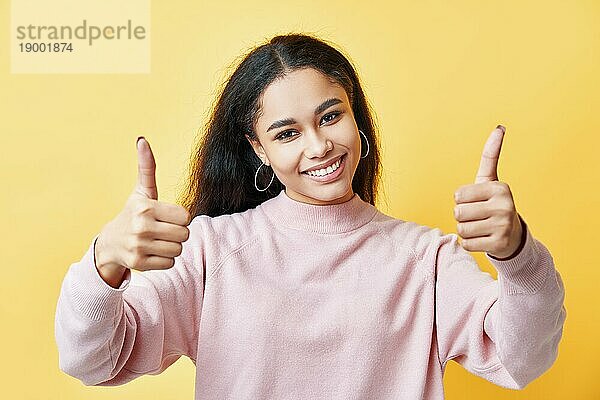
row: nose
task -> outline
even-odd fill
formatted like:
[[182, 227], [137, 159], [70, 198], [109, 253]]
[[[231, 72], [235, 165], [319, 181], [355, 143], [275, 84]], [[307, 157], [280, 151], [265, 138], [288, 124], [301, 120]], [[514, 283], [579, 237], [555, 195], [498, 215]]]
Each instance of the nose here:
[[313, 131], [313, 132], [306, 135], [307, 139], [305, 155], [309, 158], [322, 158], [333, 148], [333, 144], [326, 136]]

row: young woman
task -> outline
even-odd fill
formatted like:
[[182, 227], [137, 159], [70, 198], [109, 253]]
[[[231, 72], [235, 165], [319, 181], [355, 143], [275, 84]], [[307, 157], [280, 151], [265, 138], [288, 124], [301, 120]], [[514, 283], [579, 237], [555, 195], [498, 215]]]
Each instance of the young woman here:
[[566, 314], [563, 283], [547, 248], [535, 238], [515, 210], [508, 186], [493, 176], [504, 128], [495, 129], [486, 146], [476, 184], [460, 188], [456, 216], [469, 250], [483, 251], [498, 271], [498, 281], [480, 270], [474, 258], [459, 244], [457, 235], [387, 216], [374, 207], [380, 169], [380, 158], [375, 126], [357, 75], [344, 55], [327, 42], [304, 34], [279, 35], [250, 52], [227, 81], [192, 160], [188, 189], [178, 206], [159, 202], [155, 178], [155, 161], [147, 140], [137, 140], [139, 180], [123, 211], [97, 234], [81, 261], [72, 264], [63, 281], [56, 313], [56, 334], [61, 370], [89, 385], [120, 385], [146, 374], [159, 374], [184, 354], [196, 364], [196, 399], [443, 399], [443, 372], [448, 361], [455, 360], [469, 371], [505, 388], [520, 389], [545, 372], [554, 362]]

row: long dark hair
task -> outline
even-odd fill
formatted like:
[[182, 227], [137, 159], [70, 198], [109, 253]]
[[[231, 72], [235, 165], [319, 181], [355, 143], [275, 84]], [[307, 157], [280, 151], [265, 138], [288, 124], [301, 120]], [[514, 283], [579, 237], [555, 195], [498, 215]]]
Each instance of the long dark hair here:
[[[375, 123], [355, 70], [346, 57], [326, 41], [307, 34], [290, 33], [273, 37], [270, 41], [255, 48], [244, 57], [224, 85], [214, 105], [201, 140], [191, 155], [187, 185], [178, 202], [190, 212], [191, 216], [206, 215], [213, 217], [248, 210], [279, 194], [285, 187], [276, 177], [266, 191], [257, 191], [254, 184], [255, 172], [262, 163], [246, 138], [246, 133], [252, 140], [258, 140], [253, 128], [258, 118], [261, 95], [270, 83], [290, 72], [303, 68], [313, 68], [344, 88], [348, 96], [359, 129], [363, 131], [369, 142], [369, 155], [360, 161], [353, 177], [352, 188], [363, 200], [374, 206], [380, 178], [380, 155]], [[273, 171], [264, 165], [259, 172], [258, 185], [262, 188], [270, 181]]]

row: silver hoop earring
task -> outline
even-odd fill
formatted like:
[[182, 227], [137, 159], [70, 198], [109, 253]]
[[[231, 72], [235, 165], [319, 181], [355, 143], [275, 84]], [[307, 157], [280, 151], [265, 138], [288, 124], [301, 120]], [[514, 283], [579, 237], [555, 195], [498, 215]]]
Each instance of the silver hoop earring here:
[[363, 135], [365, 138], [365, 140], [367, 144], [367, 151], [365, 155], [360, 157], [362, 158], [360, 159], [367, 157], [367, 156], [369, 152], [370, 148], [368, 140], [366, 136], [362, 131], [363, 130], [359, 130], [359, 133]]
[[257, 170], [256, 170], [254, 182], [255, 188], [259, 191], [266, 191], [270, 186], [273, 181], [275, 175], [273, 170], [273, 174], [269, 184], [266, 188], [262, 189], [259, 189], [257, 185], [257, 180], [258, 172], [263, 165], [266, 165], [263, 163], [259, 166]]

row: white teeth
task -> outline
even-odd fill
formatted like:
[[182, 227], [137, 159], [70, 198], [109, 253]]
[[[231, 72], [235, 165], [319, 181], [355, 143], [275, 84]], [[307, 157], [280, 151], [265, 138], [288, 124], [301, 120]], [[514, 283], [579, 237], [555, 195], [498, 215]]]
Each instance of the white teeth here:
[[339, 168], [341, 161], [341, 157], [339, 160], [330, 166], [326, 168], [317, 170], [315, 171], [309, 171], [305, 172], [309, 175], [314, 176], [323, 176], [329, 174], [333, 172]]

